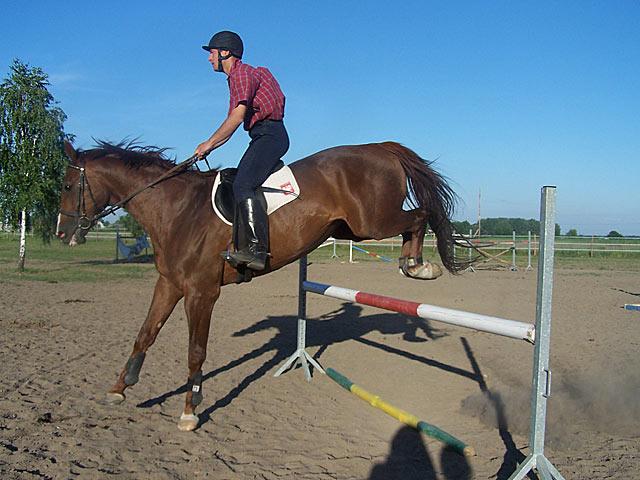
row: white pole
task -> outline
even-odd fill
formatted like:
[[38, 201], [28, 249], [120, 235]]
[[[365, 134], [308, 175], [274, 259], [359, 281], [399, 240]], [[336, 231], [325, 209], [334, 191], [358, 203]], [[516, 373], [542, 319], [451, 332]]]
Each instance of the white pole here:
[[478, 218], [477, 222], [478, 226], [478, 237], [480, 237], [481, 233], [481, 190], [479, 187], [478, 196]]
[[21, 212], [20, 242], [19, 249], [19, 257], [18, 268], [20, 272], [24, 271], [25, 260], [26, 246], [26, 211], [24, 208]]
[[349, 247], [349, 263], [353, 263], [353, 242], [354, 241], [350, 240]]

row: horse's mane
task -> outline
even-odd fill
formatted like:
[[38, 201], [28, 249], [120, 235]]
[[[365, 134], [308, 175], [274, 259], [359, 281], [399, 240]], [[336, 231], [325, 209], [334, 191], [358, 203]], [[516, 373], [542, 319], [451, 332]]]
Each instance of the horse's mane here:
[[100, 140], [96, 140], [96, 147], [85, 152], [95, 158], [110, 155], [116, 156], [122, 160], [127, 167], [134, 169], [155, 165], [165, 169], [169, 169], [175, 166], [175, 159], [167, 158], [164, 153], [169, 149], [152, 146], [147, 146], [141, 145], [135, 140], [124, 140], [118, 143], [112, 143]]

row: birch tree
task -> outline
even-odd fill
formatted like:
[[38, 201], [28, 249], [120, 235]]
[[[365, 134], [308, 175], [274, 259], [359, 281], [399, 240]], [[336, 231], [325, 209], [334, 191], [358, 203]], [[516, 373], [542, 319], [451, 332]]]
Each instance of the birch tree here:
[[10, 67], [10, 74], [0, 85], [0, 215], [14, 227], [20, 226], [20, 241], [18, 267], [20, 271], [24, 270], [26, 251], [25, 237], [28, 223], [48, 243], [54, 234], [62, 181], [66, 164], [63, 142], [66, 137], [62, 126], [67, 117], [58, 106], [48, 89], [49, 85], [47, 74], [39, 67], [31, 67], [16, 58]]

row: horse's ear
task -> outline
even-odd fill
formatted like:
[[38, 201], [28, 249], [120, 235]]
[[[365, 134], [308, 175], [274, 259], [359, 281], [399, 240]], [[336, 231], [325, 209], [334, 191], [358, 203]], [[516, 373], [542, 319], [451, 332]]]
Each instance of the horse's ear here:
[[75, 163], [77, 159], [77, 153], [70, 142], [68, 140], [64, 140], [64, 149], [67, 156], [71, 162], [71, 163]]

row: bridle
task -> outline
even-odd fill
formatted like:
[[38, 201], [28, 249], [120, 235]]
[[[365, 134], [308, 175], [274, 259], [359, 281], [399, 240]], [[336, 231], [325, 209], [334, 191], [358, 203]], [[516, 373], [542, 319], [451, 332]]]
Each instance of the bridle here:
[[61, 209], [59, 213], [68, 217], [77, 219], [78, 224], [76, 228], [87, 231], [99, 220], [113, 213], [122, 207], [133, 198], [145, 190], [169, 178], [177, 175], [191, 166], [198, 160], [198, 156], [195, 155], [176, 165], [156, 179], [135, 191], [123, 199], [103, 211], [102, 213], [96, 214], [89, 218], [86, 212], [86, 208], [85, 191], [88, 191], [91, 200], [96, 211], [98, 206], [90, 186], [85, 170], [85, 166], [77, 166], [70, 163], [68, 166], [79, 171], [80, 175], [78, 186], [78, 194], [76, 212], [65, 211]]
[[85, 168], [70, 164], [69, 167], [77, 170], [80, 172], [80, 176], [78, 186], [78, 191], [76, 211], [75, 212], [71, 212], [60, 209], [60, 214], [73, 218], [76, 218], [78, 222], [77, 228], [84, 230], [89, 230], [94, 223], [99, 219], [95, 216], [91, 219], [88, 218], [86, 211], [85, 190], [88, 190], [92, 202], [95, 208], [98, 208], [85, 172]]

